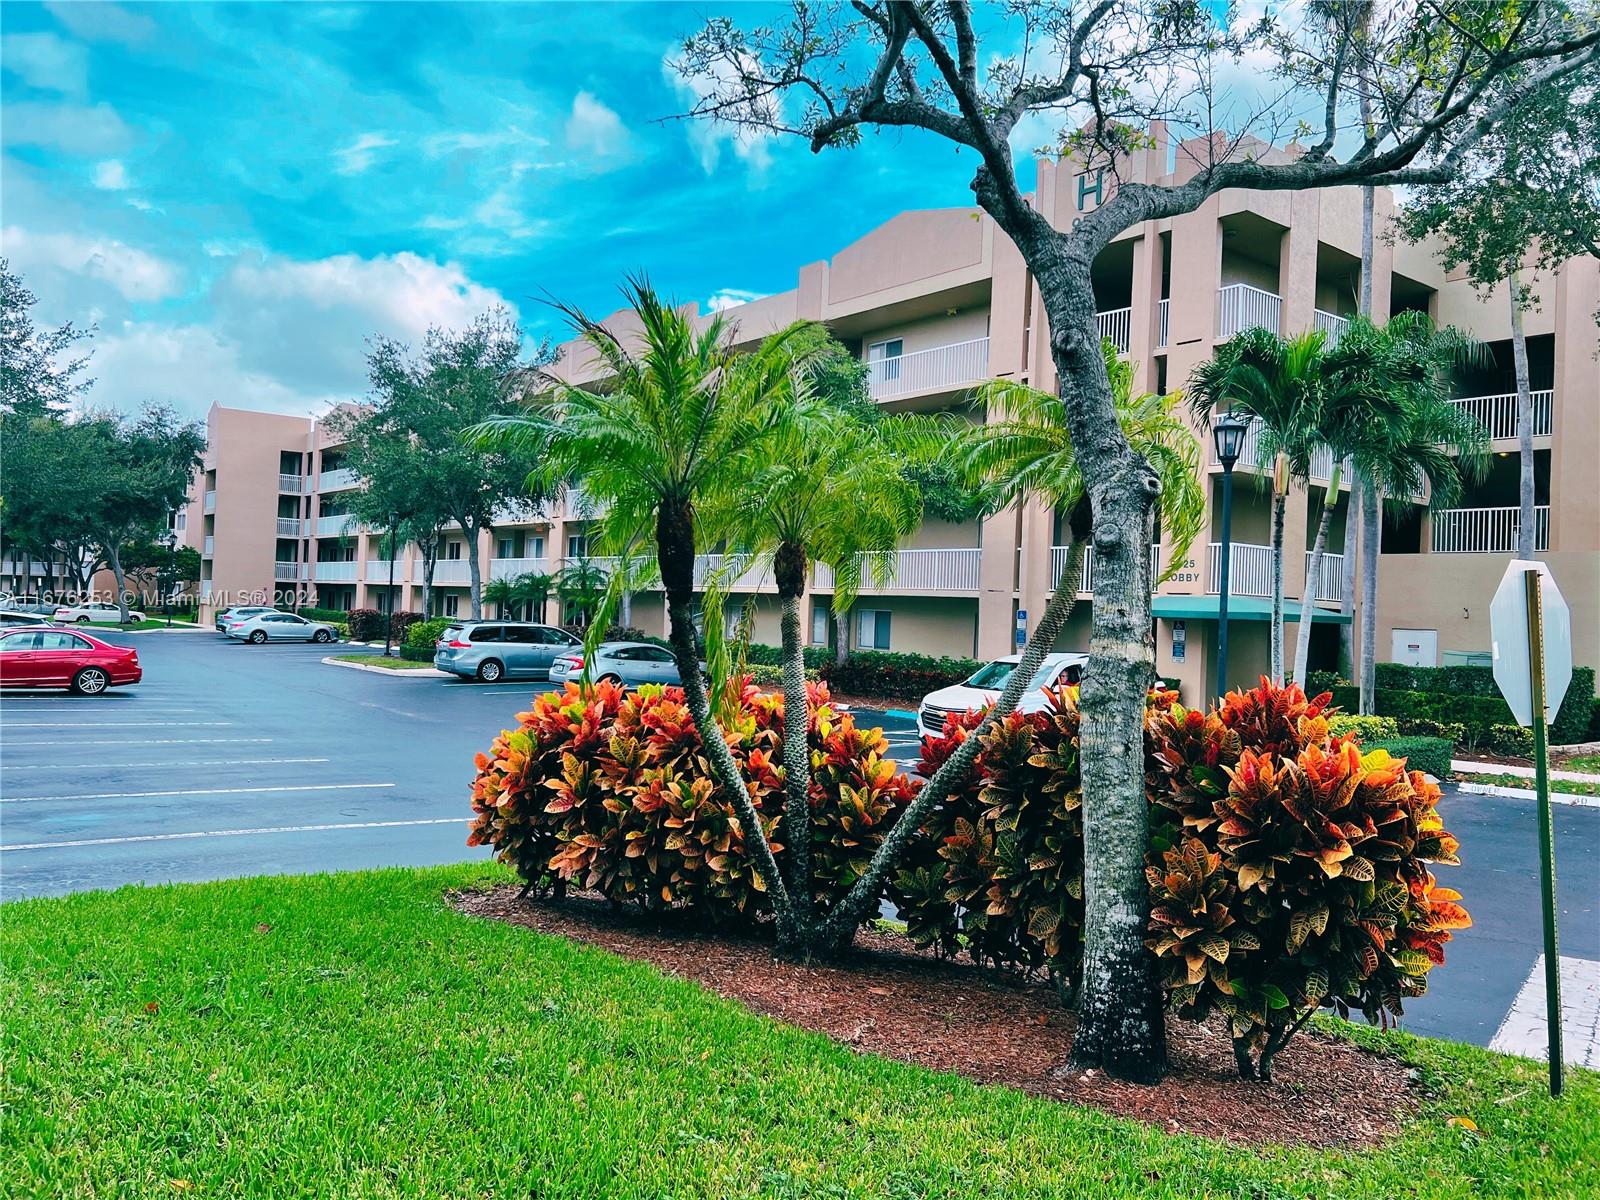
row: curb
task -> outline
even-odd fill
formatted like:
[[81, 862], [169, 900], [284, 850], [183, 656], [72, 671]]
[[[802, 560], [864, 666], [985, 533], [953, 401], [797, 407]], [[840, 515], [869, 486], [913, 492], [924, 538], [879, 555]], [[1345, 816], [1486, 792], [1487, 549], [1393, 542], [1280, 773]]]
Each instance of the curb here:
[[[1452, 760], [1451, 766], [1453, 771], [1460, 773], [1494, 775], [1512, 775], [1531, 780], [1535, 778], [1535, 772], [1533, 768], [1502, 764], [1485, 763], [1468, 760]], [[1551, 768], [1548, 773], [1549, 779], [1573, 782], [1600, 784], [1600, 775]]]
[[395, 678], [449, 678], [448, 674], [431, 667], [407, 670], [399, 670], [365, 665], [358, 663], [346, 661], [331, 656], [321, 659], [322, 664]]
[[[1456, 789], [1462, 793], [1531, 800], [1537, 799], [1537, 793], [1532, 789], [1522, 789], [1463, 781], [1455, 784]], [[1600, 809], [1600, 798], [1559, 792], [1552, 789], [1550, 793], [1550, 803], [1576, 807]]]

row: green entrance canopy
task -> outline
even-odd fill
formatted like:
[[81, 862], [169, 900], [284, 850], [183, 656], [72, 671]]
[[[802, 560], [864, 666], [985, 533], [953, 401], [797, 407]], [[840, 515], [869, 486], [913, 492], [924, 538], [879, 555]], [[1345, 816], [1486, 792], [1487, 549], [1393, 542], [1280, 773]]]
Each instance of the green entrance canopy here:
[[[1153, 616], [1170, 620], [1218, 620], [1219, 598], [1215, 595], [1177, 595], [1161, 594], [1153, 597]], [[1256, 597], [1230, 596], [1228, 620], [1269, 622], [1271, 617], [1271, 604], [1269, 600]], [[1315, 607], [1313, 623], [1350, 623], [1350, 616], [1333, 609]], [[1300, 601], [1285, 600], [1284, 617], [1286, 622], [1298, 622], [1300, 618]]]

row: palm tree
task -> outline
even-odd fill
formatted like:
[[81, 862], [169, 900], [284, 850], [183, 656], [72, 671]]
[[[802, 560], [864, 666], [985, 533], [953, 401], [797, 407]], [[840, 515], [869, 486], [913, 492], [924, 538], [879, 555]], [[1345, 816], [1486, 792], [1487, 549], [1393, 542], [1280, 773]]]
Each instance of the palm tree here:
[[546, 602], [554, 586], [554, 577], [548, 573], [526, 572], [516, 576], [512, 583], [511, 600], [520, 612], [525, 606], [529, 620], [543, 620]]
[[[1069, 537], [1075, 537], [1085, 518], [1085, 485], [1058, 397], [1013, 381], [996, 379], [976, 391], [989, 412], [989, 422], [948, 428], [944, 460], [970, 485], [984, 488], [986, 505], [992, 510], [1037, 494], [1052, 503], [1067, 519]], [[1104, 339], [1102, 348], [1119, 422], [1131, 445], [1145, 458], [1162, 482], [1158, 516], [1172, 546], [1167, 574], [1183, 562], [1203, 524], [1207, 504], [1199, 481], [1201, 446], [1176, 412], [1182, 393], [1132, 395], [1132, 365], [1119, 358], [1114, 343]]]
[[901, 471], [902, 461], [883, 421], [867, 423], [848, 410], [811, 398], [802, 378], [795, 417], [762, 443], [758, 464], [746, 486], [728, 497], [719, 524], [737, 533], [728, 574], [742, 572], [750, 555], [771, 556], [781, 610], [781, 639], [783, 652], [785, 807], [787, 885], [801, 924], [811, 924], [813, 899], [809, 845], [811, 772], [804, 665], [802, 602], [812, 562], [834, 565], [834, 604], [848, 610], [867, 568], [881, 584], [892, 578], [899, 542], [921, 524], [921, 491]]
[[511, 615], [515, 599], [513, 581], [508, 578], [501, 577], [492, 579], [482, 587], [482, 601], [486, 604], [494, 604], [497, 616], [503, 619]]
[[1319, 423], [1324, 333], [1314, 331], [1286, 339], [1264, 328], [1251, 328], [1218, 347], [1212, 358], [1200, 364], [1190, 376], [1188, 401], [1207, 427], [1218, 408], [1238, 409], [1262, 423], [1257, 442], [1259, 467], [1274, 467], [1271, 517], [1272, 599], [1270, 639], [1270, 674], [1280, 684], [1284, 676], [1284, 529], [1290, 479], [1309, 482], [1312, 456], [1325, 441]]
[[1328, 355], [1329, 429], [1333, 446], [1346, 448], [1362, 493], [1361, 569], [1360, 708], [1365, 715], [1374, 706], [1380, 499], [1396, 504], [1412, 503], [1425, 496], [1429, 510], [1455, 504], [1466, 479], [1481, 478], [1489, 464], [1489, 440], [1483, 426], [1450, 401], [1450, 372], [1460, 365], [1482, 361], [1487, 349], [1452, 327], [1437, 330], [1425, 314], [1403, 311], [1381, 328], [1362, 316], [1352, 319], [1339, 343]]
[[593, 617], [607, 591], [611, 577], [603, 567], [587, 558], [576, 558], [567, 562], [549, 578], [548, 590], [553, 590], [561, 603], [563, 610], [574, 608], [580, 615], [578, 623], [586, 625]]

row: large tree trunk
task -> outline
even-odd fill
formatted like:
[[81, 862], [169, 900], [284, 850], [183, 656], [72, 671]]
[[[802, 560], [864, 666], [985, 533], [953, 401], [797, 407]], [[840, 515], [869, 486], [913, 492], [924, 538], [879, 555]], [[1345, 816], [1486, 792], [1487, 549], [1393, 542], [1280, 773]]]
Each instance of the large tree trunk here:
[[114, 576], [119, 612], [119, 621], [125, 625], [128, 621], [128, 607], [126, 597], [126, 579], [120, 559], [120, 546], [116, 539], [107, 539], [106, 554]]
[[1511, 311], [1511, 328], [1517, 402], [1517, 431], [1520, 461], [1519, 480], [1519, 520], [1516, 557], [1532, 561], [1537, 555], [1534, 470], [1535, 456], [1533, 441], [1533, 411], [1526, 339], [1524, 329], [1519, 272], [1513, 272], [1507, 282]]
[[695, 552], [693, 510], [687, 502], [663, 503], [657, 513], [657, 555], [668, 611], [668, 640], [673, 651], [691, 717], [720, 788], [732, 804], [741, 828], [746, 852], [772, 904], [776, 921], [779, 950], [788, 954], [805, 948], [805, 931], [797, 925], [794, 908], [746, 784], [724, 734], [711, 709], [700, 666], [693, 621], [693, 583]]
[[1279, 491], [1275, 480], [1271, 521], [1272, 587], [1270, 626], [1270, 673], [1274, 682], [1282, 686], [1284, 675], [1284, 529], [1288, 496]]
[[469, 559], [469, 594], [472, 620], [482, 620], [482, 589], [481, 566], [479, 555], [479, 529], [463, 521], [462, 526], [466, 539], [466, 548]]
[[1345, 620], [1339, 625], [1340, 640], [1338, 670], [1342, 678], [1354, 680], [1359, 676], [1354, 653], [1357, 565], [1360, 545], [1359, 526], [1361, 509], [1360, 498], [1360, 477], [1352, 472], [1345, 524], [1340, 592], [1340, 611]]
[[1298, 625], [1293, 671], [1293, 681], [1305, 689], [1315, 603], [1315, 590], [1325, 552], [1328, 531], [1340, 484], [1340, 465], [1335, 463], [1327, 490], [1324, 494], [1322, 510], [1307, 567]]
[[433, 576], [438, 552], [438, 540], [436, 532], [433, 537], [419, 544], [419, 548], [423, 572], [422, 587], [422, 611], [425, 619], [432, 617]]
[[782, 756], [785, 772], [785, 812], [782, 835], [789, 867], [788, 889], [795, 913], [795, 923], [809, 932], [814, 901], [811, 873], [812, 817], [810, 807], [810, 751], [808, 739], [809, 717], [803, 652], [801, 608], [807, 566], [804, 548], [787, 542], [779, 546], [775, 558], [775, 575], [781, 607], [782, 682], [785, 714]]
[[1381, 531], [1381, 507], [1372, 480], [1363, 478], [1359, 481], [1362, 492], [1361, 535], [1362, 568], [1361, 573], [1360, 709], [1361, 715], [1371, 715], [1375, 709], [1375, 672], [1377, 616], [1377, 573]]

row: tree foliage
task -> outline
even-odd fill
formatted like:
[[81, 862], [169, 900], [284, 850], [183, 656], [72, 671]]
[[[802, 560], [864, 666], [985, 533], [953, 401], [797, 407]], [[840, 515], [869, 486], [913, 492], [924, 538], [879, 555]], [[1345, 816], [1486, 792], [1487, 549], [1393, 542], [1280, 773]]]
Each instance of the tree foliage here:
[[88, 363], [88, 353], [75, 356], [75, 346], [92, 338], [92, 330], [67, 323], [53, 329], [39, 329], [34, 325], [31, 311], [38, 301], [6, 260], [0, 258], [0, 412], [28, 418], [65, 412], [74, 398], [85, 392], [94, 381], [83, 375]]

